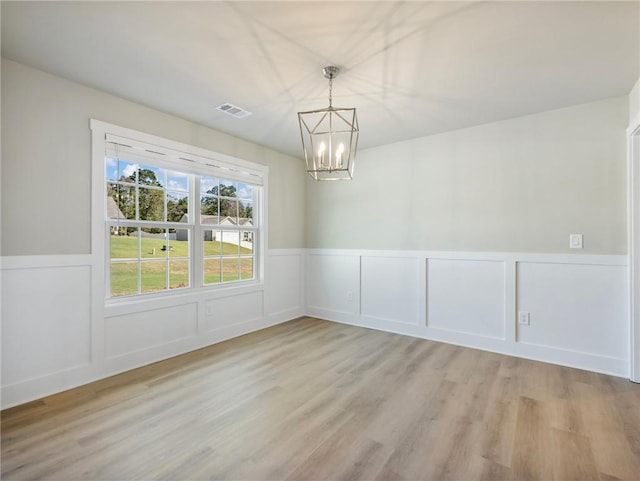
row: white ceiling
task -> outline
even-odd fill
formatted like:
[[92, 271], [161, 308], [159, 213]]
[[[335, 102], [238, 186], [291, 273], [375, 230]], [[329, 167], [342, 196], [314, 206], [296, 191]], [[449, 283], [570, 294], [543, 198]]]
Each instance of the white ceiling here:
[[[323, 65], [341, 66], [342, 74], [334, 82], [334, 106], [357, 108], [361, 132], [360, 147], [364, 148], [628, 93], [640, 74], [640, 2], [277, 2], [2, 2], [2, 56], [299, 157], [301, 150], [296, 111], [327, 107], [328, 83], [321, 74]], [[223, 102], [230, 102], [254, 113], [246, 119], [236, 119], [214, 109]]]

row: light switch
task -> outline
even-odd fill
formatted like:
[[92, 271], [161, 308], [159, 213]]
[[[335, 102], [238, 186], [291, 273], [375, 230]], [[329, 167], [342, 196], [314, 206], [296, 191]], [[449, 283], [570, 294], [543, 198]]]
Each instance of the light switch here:
[[570, 237], [570, 248], [575, 249], [582, 249], [583, 247], [583, 235], [581, 234], [571, 234]]

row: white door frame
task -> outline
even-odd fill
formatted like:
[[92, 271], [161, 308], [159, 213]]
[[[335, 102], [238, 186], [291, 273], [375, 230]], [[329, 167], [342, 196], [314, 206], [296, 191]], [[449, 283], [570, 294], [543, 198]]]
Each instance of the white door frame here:
[[628, 148], [628, 220], [629, 266], [629, 290], [630, 348], [630, 365], [629, 376], [632, 381], [640, 383], [640, 114], [630, 124], [627, 130]]

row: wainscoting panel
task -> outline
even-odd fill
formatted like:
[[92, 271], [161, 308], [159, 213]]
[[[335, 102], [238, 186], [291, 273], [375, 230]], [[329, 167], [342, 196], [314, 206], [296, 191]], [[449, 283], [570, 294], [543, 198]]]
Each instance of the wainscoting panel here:
[[627, 273], [626, 266], [550, 264], [519, 262], [517, 269], [517, 303], [519, 311], [530, 312], [530, 325], [518, 325], [518, 340], [522, 343], [613, 358], [626, 357], [628, 348]]
[[505, 340], [505, 285], [504, 262], [471, 260], [429, 259], [427, 266], [427, 324], [429, 328], [448, 330], [485, 337]]
[[44, 377], [54, 373], [88, 365], [91, 361], [91, 266], [76, 266], [48, 267], [28, 267], [21, 269], [3, 269], [2, 276], [2, 383], [7, 385]]
[[401, 257], [362, 256], [361, 261], [361, 312], [363, 317], [375, 320], [397, 323], [415, 325], [419, 324], [419, 303], [420, 267], [425, 264], [418, 259]]
[[303, 250], [284, 250], [270, 251], [266, 261], [266, 274], [264, 296], [264, 307], [266, 316], [277, 316], [286, 313], [297, 312], [297, 316], [301, 315], [304, 309], [303, 296], [303, 289], [304, 281], [303, 276], [304, 254]]
[[112, 317], [105, 319], [105, 351], [107, 359], [122, 356], [158, 346], [164, 345], [187, 338], [196, 336], [197, 330], [197, 305], [194, 301], [185, 304], [159, 309], [151, 309], [146, 311]]
[[253, 292], [249, 293], [231, 296], [218, 299], [202, 301], [203, 307], [200, 312], [199, 330], [205, 332], [213, 331], [229, 327], [230, 326], [256, 320], [261, 318], [263, 309], [262, 292]]
[[306, 295], [307, 311], [324, 312], [323, 316], [329, 315], [333, 317], [339, 314], [353, 316], [359, 313], [360, 273], [360, 258], [355, 255], [317, 255], [312, 253], [307, 256], [306, 281]]

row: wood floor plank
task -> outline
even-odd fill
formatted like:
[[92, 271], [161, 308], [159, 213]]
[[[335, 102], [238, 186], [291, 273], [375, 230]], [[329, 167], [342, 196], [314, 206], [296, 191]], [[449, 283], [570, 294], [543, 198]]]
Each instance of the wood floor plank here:
[[548, 416], [543, 402], [523, 396], [521, 396], [518, 405], [517, 424], [514, 442], [511, 466], [514, 478], [523, 481], [553, 479], [552, 457], [550, 449], [551, 443], [551, 434], [548, 422]]
[[[355, 445], [348, 451], [347, 456], [343, 457], [341, 462], [332, 467], [328, 477], [315, 479], [332, 479], [346, 481], [368, 480], [377, 478], [383, 475], [383, 470], [386, 461], [390, 455], [390, 449], [382, 444], [365, 438], [359, 443]], [[394, 478], [399, 479], [398, 473], [394, 473]]]
[[498, 463], [489, 460], [485, 460], [484, 467], [483, 471], [478, 479], [481, 481], [518, 481], [513, 478], [513, 474], [510, 468]]
[[369, 480], [428, 481], [462, 480], [514, 481], [531, 480], [639, 481], [640, 477], [640, 386], [619, 378], [309, 318], [302, 318], [1, 412], [1, 474], [3, 480], [203, 480], [207, 479]]
[[622, 480], [637, 481], [640, 477], [640, 460], [634, 455], [626, 437], [623, 433], [608, 431], [610, 432], [601, 432], [595, 431], [590, 433], [589, 438], [592, 446], [594, 458], [599, 471]]
[[554, 464], [554, 473], [555, 479], [571, 481], [599, 481], [599, 474], [593, 457], [592, 450], [589, 440], [585, 436], [575, 433], [556, 429], [552, 429], [552, 453]]

